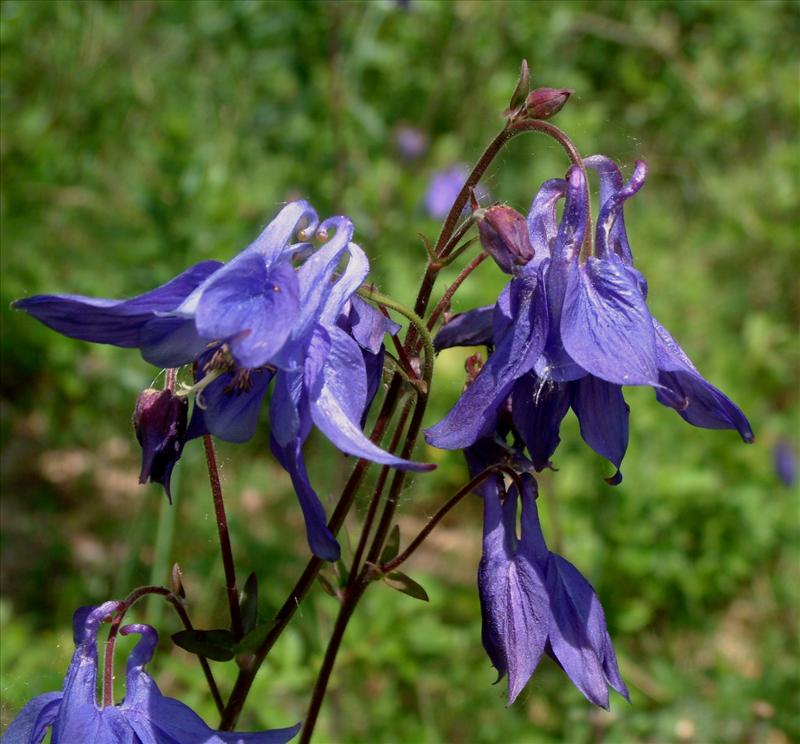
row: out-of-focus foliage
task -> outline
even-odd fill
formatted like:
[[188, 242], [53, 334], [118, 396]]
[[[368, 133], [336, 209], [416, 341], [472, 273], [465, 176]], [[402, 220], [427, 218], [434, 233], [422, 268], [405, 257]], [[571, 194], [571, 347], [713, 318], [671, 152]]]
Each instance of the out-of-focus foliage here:
[[[592, 709], [550, 661], [510, 710], [483, 654], [474, 579], [480, 544], [480, 503], [465, 501], [406, 568], [431, 595], [427, 605], [375, 585], [348, 630], [318, 732], [321, 742], [750, 742], [780, 744], [798, 739], [798, 494], [779, 484], [771, 452], [779, 437], [798, 445], [798, 110], [800, 14], [792, 2], [370, 2], [364, 3], [222, 2], [54, 3], [2, 2], [2, 139], [2, 478], [2, 720], [5, 725], [28, 697], [58, 686], [71, 649], [68, 624], [75, 606], [122, 595], [140, 582], [167, 582], [172, 560], [181, 562], [191, 610], [199, 627], [225, 623], [225, 606], [212, 512], [199, 451], [190, 445], [177, 471], [176, 505], [169, 511], [158, 488], [137, 486], [137, 450], [129, 422], [136, 395], [155, 374], [135, 353], [63, 339], [8, 307], [14, 297], [52, 291], [121, 296], [142, 292], [201, 259], [231, 257], [288, 198], [308, 196], [321, 212], [352, 215], [382, 291], [411, 303], [425, 256], [417, 233], [435, 237], [437, 227], [420, 208], [428, 177], [436, 168], [474, 159], [499, 126], [522, 57], [529, 59], [534, 84], [574, 88], [576, 93], [556, 119], [586, 155], [602, 151], [630, 167], [637, 156], [648, 159], [651, 177], [625, 214], [637, 261], [649, 280], [651, 308], [694, 358], [703, 373], [739, 402], [751, 418], [758, 441], [747, 448], [732, 433], [693, 430], [644, 390], [630, 390], [631, 442], [621, 487], [606, 487], [607, 466], [582, 445], [573, 420], [566, 424], [554, 471], [541, 479], [542, 512], [550, 545], [576, 563], [598, 588], [632, 695], [632, 706], [616, 698], [610, 714]], [[266, 426], [252, 443], [220, 448], [240, 575], [258, 571], [265, 617], [275, 610], [307, 559], [304, 532], [288, 479], [270, 459]], [[250, 729], [289, 725], [302, 717], [336, 609], [335, 600], [315, 590], [260, 675], [242, 723]], [[493, 195], [524, 211], [541, 180], [563, 174], [566, 164], [556, 145], [533, 135], [515, 141], [492, 167], [486, 184]], [[441, 467], [406, 491], [400, 527], [406, 540], [466, 477], [458, 454], [421, 450]], [[194, 659], [166, 642], [153, 671], [161, 687], [216, 720]], [[462, 353], [452, 350], [439, 357], [430, 422], [446, 411], [463, 383]], [[313, 437], [308, 458], [331, 500], [351, 464]], [[504, 279], [488, 261], [457, 297], [456, 311], [491, 301]], [[400, 125], [420, 127], [431, 142], [426, 155], [409, 164], [393, 148]], [[159, 622], [164, 639], [179, 626], [159, 605], [148, 605], [147, 620]], [[235, 669], [213, 664], [226, 690]]]

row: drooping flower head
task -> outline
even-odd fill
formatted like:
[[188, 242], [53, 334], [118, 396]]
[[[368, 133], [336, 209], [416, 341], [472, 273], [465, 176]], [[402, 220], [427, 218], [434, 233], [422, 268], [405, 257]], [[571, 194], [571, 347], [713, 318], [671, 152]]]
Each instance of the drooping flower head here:
[[125, 626], [119, 630], [123, 635], [138, 634], [141, 638], [127, 658], [125, 696], [119, 705], [101, 706], [97, 696], [98, 657], [96, 641], [100, 623], [118, 609], [119, 602], [111, 601], [95, 607], [81, 607], [75, 613], [73, 619], [75, 650], [65, 678], [62, 691], [45, 693], [28, 702], [3, 735], [2, 744], [38, 744], [43, 741], [48, 729], [52, 729], [52, 744], [226, 744], [285, 744], [299, 732], [300, 724], [287, 728], [248, 733], [214, 731], [188, 706], [175, 699], [163, 696], [153, 678], [143, 669], [153, 656], [158, 640], [156, 630], [149, 625], [137, 624]]
[[[360, 423], [380, 377], [383, 336], [388, 327], [382, 314], [355, 296], [370, 269], [365, 253], [352, 241], [353, 223], [342, 215], [319, 222], [315, 212], [304, 200], [287, 204], [255, 241], [225, 265], [211, 260], [196, 265], [163, 286], [138, 297], [120, 301], [69, 295], [44, 295], [23, 299], [14, 304], [57, 331], [77, 339], [140, 349], [144, 358], [155, 365], [172, 368], [193, 364], [198, 397], [187, 432], [188, 439], [210, 433], [226, 441], [241, 442], [253, 437], [266, 391], [274, 378], [270, 410], [271, 448], [291, 477], [305, 517], [310, 547], [315, 554], [330, 561], [339, 557], [339, 546], [327, 527], [324, 510], [307, 477], [302, 450], [313, 424], [344, 453], [397, 467], [420, 470], [432, 467], [397, 458], [376, 446], [363, 434]], [[291, 242], [296, 232], [301, 240]]]
[[[622, 395], [622, 385], [651, 385], [659, 402], [676, 410], [688, 423], [705, 428], [737, 429], [745, 442], [754, 440], [750, 425], [738, 406], [703, 378], [669, 333], [651, 315], [646, 302], [647, 286], [643, 276], [635, 269], [622, 215], [622, 205], [642, 187], [647, 172], [641, 161], [626, 184], [616, 164], [603, 156], [585, 159], [584, 165], [600, 173], [600, 204], [592, 255], [584, 256], [588, 201], [587, 184], [581, 168], [572, 166], [564, 179], [547, 181], [534, 198], [527, 220], [529, 245], [534, 257], [522, 266], [518, 263], [519, 247], [508, 248], [502, 261], [514, 275], [494, 306], [483, 307], [458, 316], [442, 329], [435, 342], [438, 349], [456, 345], [487, 344], [495, 349], [484, 367], [444, 419], [425, 433], [429, 444], [446, 449], [465, 448], [494, 431], [501, 407], [510, 406], [515, 426], [538, 469], [546, 467], [559, 441], [560, 422], [571, 406], [578, 417], [583, 438], [597, 453], [611, 461], [618, 470], [608, 481], [621, 481], [619, 470], [628, 442], [628, 407]], [[495, 240], [487, 250], [498, 254], [503, 245]], [[565, 206], [559, 223], [556, 210], [561, 198]]]
[[[602, 608], [593, 587], [569, 561], [547, 549], [538, 516], [536, 483], [532, 475], [523, 473], [521, 493], [515, 485], [507, 491], [500, 476], [486, 481], [480, 491], [484, 502], [484, 527], [483, 552], [478, 573], [478, 585], [483, 621], [483, 644], [492, 663], [501, 677], [508, 675], [509, 704], [513, 703], [534, 672], [545, 652], [555, 659], [576, 686], [590, 702], [607, 709], [609, 705], [609, 686], [629, 700], [627, 687], [621, 677]], [[519, 499], [522, 505], [520, 536], [516, 530]], [[480, 460], [480, 452], [472, 455]]]

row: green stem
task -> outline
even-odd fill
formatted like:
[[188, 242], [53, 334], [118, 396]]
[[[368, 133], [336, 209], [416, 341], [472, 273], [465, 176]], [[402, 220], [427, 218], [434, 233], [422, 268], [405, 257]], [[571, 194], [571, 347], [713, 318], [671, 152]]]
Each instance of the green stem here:
[[390, 297], [380, 293], [370, 287], [362, 287], [357, 291], [361, 297], [396, 311], [405, 317], [413, 324], [422, 340], [425, 352], [425, 359], [422, 374], [423, 379], [429, 389], [432, 377], [435, 354], [432, 338], [423, 319], [414, 311]]

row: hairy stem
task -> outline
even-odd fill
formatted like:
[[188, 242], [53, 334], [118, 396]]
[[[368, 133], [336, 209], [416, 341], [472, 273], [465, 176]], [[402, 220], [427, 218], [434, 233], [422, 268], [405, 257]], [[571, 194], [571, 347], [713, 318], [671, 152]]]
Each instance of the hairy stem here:
[[242, 639], [243, 628], [236, 584], [235, 566], [233, 556], [224, 501], [215, 451], [211, 435], [204, 435], [203, 441], [213, 499], [221, 553], [223, 563], [231, 622], [231, 630], [236, 640]]
[[[582, 159], [571, 140], [562, 130], [546, 121], [536, 120], [523, 120], [508, 125], [492, 140], [472, 170], [452, 206], [434, 248], [437, 258], [446, 258], [455, 245], [450, 239], [459, 217], [467, 202], [470, 193], [504, 145], [517, 135], [529, 131], [537, 131], [548, 135], [560, 144], [573, 164], [578, 166], [585, 173]], [[591, 213], [587, 207], [587, 216]]]
[[456, 292], [462, 284], [469, 276], [488, 256], [485, 252], [481, 252], [462, 270], [445, 292], [440, 300], [434, 308], [428, 320], [427, 325], [428, 330], [432, 331], [442, 313], [446, 311], [449, 306], [452, 299]]
[[[312, 586], [325, 562], [313, 555], [304, 570], [275, 616], [273, 627], [254, 655], [252, 662], [246, 667], [240, 670], [226, 706], [222, 714], [220, 726], [220, 730], [233, 730], [240, 714], [258, 670]], [[332, 533], [336, 535], [348, 514], [370, 462], [361, 458], [356, 464], [345, 486], [335, 509], [329, 521], [328, 526]], [[379, 444], [387, 429], [400, 396], [403, 380], [396, 374], [391, 381], [370, 437], [374, 444]]]
[[[127, 596], [119, 605], [112, 621], [106, 645], [104, 660], [103, 691], [103, 707], [113, 705], [113, 664], [116, 641], [122, 621], [127, 611], [140, 599], [148, 595], [161, 595], [172, 605], [187, 630], [193, 630], [193, 626], [182, 600], [167, 588], [160, 586], [144, 586], [136, 589]], [[208, 660], [204, 657], [197, 655], [217, 709], [221, 713], [223, 709], [223, 701], [209, 664]]]
[[[438, 273], [471, 224], [469, 220], [464, 223], [455, 237], [456, 224], [472, 187], [477, 183], [505, 143], [523, 131], [540, 131], [554, 137], [564, 148], [572, 162], [583, 169], [582, 160], [569, 139], [560, 129], [544, 121], [523, 121], [505, 127], [487, 147], [465, 183], [444, 224], [422, 279], [411, 317], [404, 307], [386, 303], [411, 319], [404, 345], [406, 352], [416, 353], [420, 337], [425, 347], [427, 390], [420, 391], [400, 456], [409, 459], [420, 431], [429, 393], [434, 353], [432, 342], [427, 326], [422, 320], [427, 310]], [[231, 730], [235, 724], [258, 669], [315, 579], [322, 564], [319, 559], [312, 558], [286, 602], [277, 615], [275, 627], [257, 653], [252, 664], [240, 672], [222, 719], [221, 730]], [[310, 740], [347, 623], [366, 587], [363, 570], [345, 595], [334, 632], [318, 677], [300, 744]], [[384, 509], [367, 557], [367, 562], [375, 562], [380, 554], [389, 531], [399, 495], [405, 481], [405, 471], [396, 471]], [[346, 516], [369, 462], [360, 460], [341, 497], [337, 509], [343, 505], [341, 520]], [[395, 374], [381, 412], [388, 422], [398, 402], [401, 383], [400, 374]], [[362, 295], [384, 304], [370, 290], [362, 287]], [[331, 530], [336, 533], [341, 523]]]
[[488, 468], [481, 472], [462, 488], [443, 505], [402, 552], [393, 559], [385, 564], [381, 565], [381, 570], [385, 573], [395, 570], [410, 557], [445, 516], [468, 494], [489, 477], [498, 472], [505, 472], [518, 482], [518, 488], [522, 488], [518, 475], [512, 468], [502, 465], [496, 465]]

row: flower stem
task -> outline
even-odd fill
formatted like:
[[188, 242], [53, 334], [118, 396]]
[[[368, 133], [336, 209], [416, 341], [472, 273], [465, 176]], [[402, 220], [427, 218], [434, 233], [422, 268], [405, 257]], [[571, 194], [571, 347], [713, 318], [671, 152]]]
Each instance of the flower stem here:
[[[299, 744], [307, 744], [312, 736], [342, 639], [350, 618], [370, 582], [368, 575], [369, 563], [376, 564], [383, 548], [405, 478], [405, 471], [396, 470], [380, 520], [374, 534], [366, 560], [360, 570], [354, 561], [337, 619], [315, 685], [304, 723]], [[414, 401], [414, 410], [403, 444], [401, 455], [405, 460], [410, 458], [420, 431], [428, 398], [427, 391], [421, 391]], [[384, 467], [374, 490], [370, 505], [369, 524], [364, 524], [361, 540], [365, 542], [390, 469]], [[401, 431], [407, 408], [397, 428]], [[360, 553], [355, 556], [360, 560]]]
[[218, 466], [213, 441], [210, 435], [204, 435], [203, 441], [210, 483], [212, 492], [221, 553], [226, 581], [226, 585], [231, 621], [231, 630], [236, 640], [242, 639], [243, 628], [236, 584], [235, 568]]
[[[187, 630], [193, 630], [193, 626], [184, 605], [183, 600], [168, 589], [161, 586], [143, 586], [134, 590], [118, 606], [110, 628], [105, 650], [103, 684], [103, 707], [113, 706], [113, 664], [116, 641], [121, 623], [127, 611], [140, 599], [148, 595], [161, 595], [172, 605]], [[223, 708], [223, 701], [207, 659], [201, 656], [197, 655], [216, 706], [221, 714]]]
[[[359, 540], [352, 562], [349, 576], [351, 580], [357, 576], [361, 567], [361, 563], [378, 509], [379, 504], [390, 470], [389, 466], [384, 466], [381, 470], [372, 495]], [[413, 401], [410, 397], [404, 407], [394, 432], [389, 451], [395, 451], [399, 445]]]
[[[313, 584], [325, 561], [313, 556], [274, 617], [274, 625], [262, 644], [257, 650], [250, 664], [240, 670], [226, 706], [221, 716], [220, 731], [233, 730], [246, 700], [257, 672]], [[368, 467], [371, 463], [367, 460], [361, 459], [356, 464], [343, 490], [336, 507], [328, 523], [328, 527], [335, 536], [338, 532], [351, 507]], [[371, 441], [376, 444], [380, 443], [387, 429], [400, 396], [403, 381], [399, 375], [395, 375], [391, 381], [370, 437]]]
[[359, 583], [347, 589], [335, 623], [315, 685], [298, 744], [306, 744], [310, 742], [327, 688], [328, 682], [348, 623], [361, 597], [366, 590], [368, 583], [361, 580]]
[[[478, 182], [501, 149], [506, 143], [519, 134], [529, 131], [537, 131], [548, 135], [560, 144], [573, 164], [578, 166], [585, 173], [585, 169], [581, 157], [569, 137], [559, 128], [548, 122], [540, 120], [522, 120], [508, 125], [498, 133], [483, 153], [471, 172], [453, 204], [446, 219], [434, 249], [437, 258], [446, 258], [454, 246], [451, 236], [461, 213], [468, 200], [470, 192]], [[587, 219], [590, 220], [590, 212], [587, 207]], [[587, 234], [591, 237], [591, 229], [587, 229]]]
[[[443, 518], [460, 502], [462, 498], [472, 491], [485, 480], [492, 475], [499, 472], [504, 472], [517, 481], [519, 481], [518, 475], [512, 468], [502, 465], [495, 465], [484, 470], [463, 487], [443, 505], [402, 552], [393, 559], [385, 564], [381, 565], [381, 570], [385, 573], [395, 570], [411, 556]], [[518, 489], [522, 484], [518, 482]]]
[[432, 331], [441, 314], [447, 310], [454, 295], [461, 285], [469, 276], [488, 256], [485, 252], [481, 252], [462, 270], [445, 292], [440, 300], [434, 308], [427, 322], [427, 330]]
[[422, 339], [425, 352], [425, 360], [422, 375], [428, 389], [432, 378], [435, 353], [431, 336], [424, 321], [417, 313], [390, 297], [382, 294], [369, 287], [361, 287], [358, 291], [359, 295], [376, 303], [395, 310], [408, 319]]

